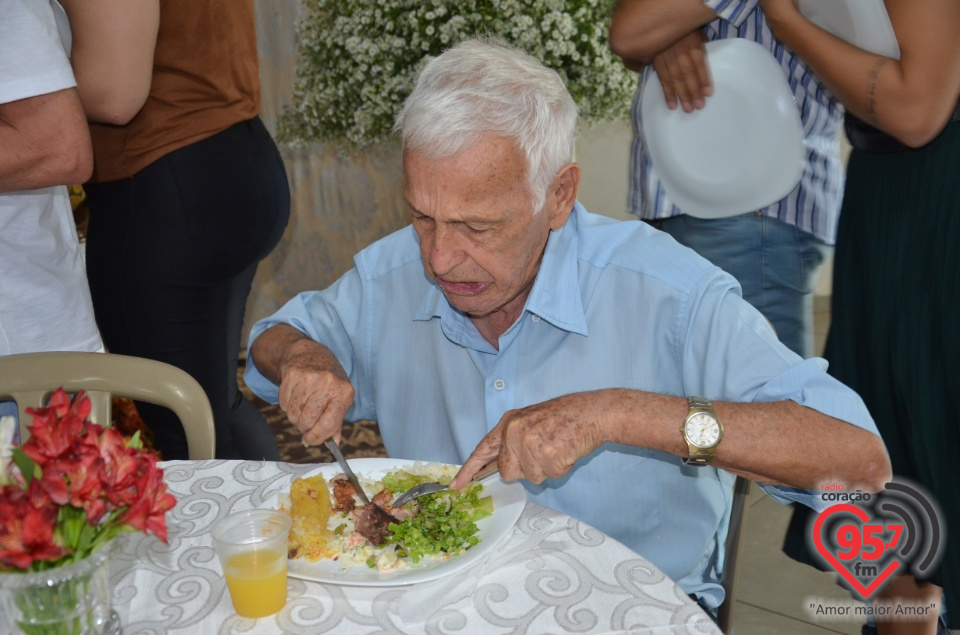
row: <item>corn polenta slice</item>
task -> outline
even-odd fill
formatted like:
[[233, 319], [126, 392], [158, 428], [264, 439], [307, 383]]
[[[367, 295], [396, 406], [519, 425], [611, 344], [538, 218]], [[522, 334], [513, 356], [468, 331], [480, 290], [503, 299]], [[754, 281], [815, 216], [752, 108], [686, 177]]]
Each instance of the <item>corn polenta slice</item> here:
[[290, 496], [291, 503], [290, 514], [293, 521], [289, 536], [290, 558], [303, 557], [311, 561], [320, 559], [331, 538], [331, 533], [327, 526], [331, 510], [331, 498], [324, 475], [317, 475], [312, 477], [294, 480], [291, 487]]

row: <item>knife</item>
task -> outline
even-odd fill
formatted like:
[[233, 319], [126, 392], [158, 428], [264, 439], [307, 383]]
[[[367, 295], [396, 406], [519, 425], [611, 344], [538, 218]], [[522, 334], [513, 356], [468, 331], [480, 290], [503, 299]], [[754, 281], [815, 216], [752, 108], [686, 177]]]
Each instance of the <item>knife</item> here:
[[332, 437], [323, 442], [333, 455], [359, 496], [365, 505], [369, 505], [370, 501], [361, 486], [356, 476], [348, 464], [337, 444]]

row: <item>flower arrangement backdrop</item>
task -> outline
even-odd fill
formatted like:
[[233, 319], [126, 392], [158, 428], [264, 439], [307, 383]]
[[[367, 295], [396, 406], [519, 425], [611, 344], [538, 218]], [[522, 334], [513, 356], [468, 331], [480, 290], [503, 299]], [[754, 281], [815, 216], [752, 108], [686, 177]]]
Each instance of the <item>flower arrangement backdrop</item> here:
[[607, 33], [614, 0], [385, 0], [359, 3], [354, 0], [305, 0], [306, 13], [298, 23], [300, 59], [292, 104], [280, 119], [280, 138], [293, 142], [328, 141], [356, 148], [389, 140], [394, 118], [425, 63], [465, 38], [492, 33], [523, 49], [559, 72], [581, 110], [582, 121], [612, 120], [626, 117], [637, 78], [608, 50]]
[[[606, 32], [613, 0], [527, 1], [429, 0], [255, 0], [262, 90], [262, 117], [271, 133], [288, 141], [280, 146], [292, 192], [291, 220], [280, 246], [260, 265], [248, 305], [243, 339], [254, 321], [271, 314], [300, 290], [326, 288], [352, 265], [352, 255], [367, 245], [410, 222], [403, 200], [403, 178], [398, 143], [383, 136], [426, 55], [440, 53], [447, 38], [462, 37], [480, 25], [542, 57], [564, 74], [588, 121], [596, 126], [583, 126], [577, 144], [577, 157], [585, 171], [579, 198], [593, 211], [624, 217], [630, 134], [628, 123], [601, 121], [624, 116], [636, 79], [608, 51]], [[310, 109], [342, 89], [345, 101], [329, 107], [339, 123], [321, 123]], [[347, 58], [349, 50], [363, 51], [364, 59]], [[355, 101], [361, 94], [371, 97], [363, 109]]]

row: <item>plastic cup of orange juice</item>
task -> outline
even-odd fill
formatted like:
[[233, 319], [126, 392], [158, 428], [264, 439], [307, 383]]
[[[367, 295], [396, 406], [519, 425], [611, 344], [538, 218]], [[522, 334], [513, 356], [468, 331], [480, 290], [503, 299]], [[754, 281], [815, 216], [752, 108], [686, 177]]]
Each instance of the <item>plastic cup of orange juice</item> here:
[[214, 525], [212, 532], [213, 542], [221, 563], [236, 613], [244, 617], [259, 618], [274, 614], [285, 606], [287, 599], [287, 569], [288, 533], [292, 523], [290, 516], [282, 511], [259, 509], [235, 513], [223, 518]]

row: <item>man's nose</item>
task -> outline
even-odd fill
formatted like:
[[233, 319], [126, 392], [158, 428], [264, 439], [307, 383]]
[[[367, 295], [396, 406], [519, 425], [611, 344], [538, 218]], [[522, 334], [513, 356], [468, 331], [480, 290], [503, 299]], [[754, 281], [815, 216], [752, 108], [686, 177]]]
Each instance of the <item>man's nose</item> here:
[[465, 256], [461, 244], [462, 238], [454, 228], [441, 224], [434, 229], [431, 247], [430, 258], [431, 267], [436, 274], [441, 276], [447, 273], [463, 261]]

